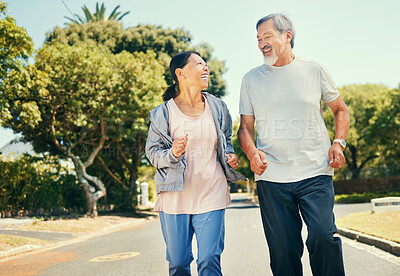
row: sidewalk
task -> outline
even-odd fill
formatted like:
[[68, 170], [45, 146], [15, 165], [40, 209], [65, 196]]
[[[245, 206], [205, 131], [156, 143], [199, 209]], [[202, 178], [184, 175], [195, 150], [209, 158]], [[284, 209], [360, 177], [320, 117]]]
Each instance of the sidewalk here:
[[0, 235], [8, 235], [17, 237], [34, 238], [45, 242], [45, 245], [36, 245], [28, 244], [15, 247], [9, 250], [0, 250], [0, 262], [17, 256], [23, 253], [33, 252], [31, 251], [39, 252], [53, 249], [85, 240], [128, 228], [140, 225], [153, 219], [154, 213], [145, 218], [119, 217], [117, 222], [111, 225], [93, 232], [83, 233], [56, 232], [46, 231], [39, 231], [21, 230], [17, 228], [26, 225], [31, 225], [35, 220], [31, 218], [0, 218]]

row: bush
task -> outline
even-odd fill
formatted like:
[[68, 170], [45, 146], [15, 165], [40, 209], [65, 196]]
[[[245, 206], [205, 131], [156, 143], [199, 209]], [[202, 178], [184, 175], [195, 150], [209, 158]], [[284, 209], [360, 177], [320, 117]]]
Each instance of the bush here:
[[386, 191], [384, 192], [370, 192], [358, 193], [346, 194], [336, 195], [335, 198], [335, 202], [338, 203], [366, 203], [371, 201], [371, 199], [385, 197], [396, 196], [400, 196], [400, 191]]
[[23, 210], [30, 212], [34, 212], [39, 209], [49, 211], [62, 208], [77, 210], [85, 206], [85, 197], [82, 189], [77, 185], [75, 176], [70, 174], [57, 163], [51, 162], [42, 158], [26, 156], [14, 161], [0, 161], [0, 211], [5, 211], [13, 213]]

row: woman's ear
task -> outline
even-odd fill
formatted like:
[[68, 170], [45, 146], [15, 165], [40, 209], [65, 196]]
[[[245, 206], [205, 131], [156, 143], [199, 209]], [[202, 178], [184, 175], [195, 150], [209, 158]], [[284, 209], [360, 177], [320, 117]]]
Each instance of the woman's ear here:
[[175, 71], [176, 76], [179, 78], [184, 79], [185, 77], [184, 72], [182, 68], [177, 68]]

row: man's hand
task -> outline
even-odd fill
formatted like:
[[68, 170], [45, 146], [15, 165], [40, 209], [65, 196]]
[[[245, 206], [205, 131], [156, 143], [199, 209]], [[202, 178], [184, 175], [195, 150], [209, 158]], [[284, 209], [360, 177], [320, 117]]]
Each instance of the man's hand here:
[[227, 156], [227, 162], [232, 168], [236, 170], [237, 169], [239, 165], [238, 161], [238, 157], [233, 153], [228, 153]]
[[249, 159], [250, 161], [251, 169], [254, 173], [258, 175], [262, 175], [267, 168], [268, 167], [268, 163], [264, 152], [260, 150], [257, 150]]
[[328, 153], [329, 159], [329, 166], [335, 169], [338, 169], [342, 167], [345, 163], [345, 158], [343, 152], [343, 148], [337, 143], [333, 143], [333, 144], [330, 148]]
[[179, 157], [185, 152], [187, 144], [188, 139], [188, 135], [187, 134], [184, 136], [179, 137], [173, 141], [173, 144], [171, 149], [174, 156], [178, 158]]

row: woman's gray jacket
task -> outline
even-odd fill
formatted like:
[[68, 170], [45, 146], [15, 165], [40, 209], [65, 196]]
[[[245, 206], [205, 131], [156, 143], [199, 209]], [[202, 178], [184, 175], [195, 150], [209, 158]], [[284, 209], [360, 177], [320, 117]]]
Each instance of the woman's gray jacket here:
[[[185, 184], [185, 176], [186, 162], [184, 154], [177, 159], [172, 153], [172, 139], [169, 129], [169, 116], [167, 102], [165, 102], [150, 111], [150, 125], [145, 149], [147, 157], [151, 163], [157, 170], [155, 174], [155, 179], [157, 194], [163, 191], [180, 191], [184, 190]], [[222, 100], [206, 92], [201, 92], [206, 98], [211, 109], [217, 132], [217, 157], [228, 181], [231, 182], [236, 182], [239, 180], [248, 181], [245, 177], [230, 167], [227, 162], [227, 153], [234, 153], [231, 140], [232, 132], [232, 120], [226, 105]]]

